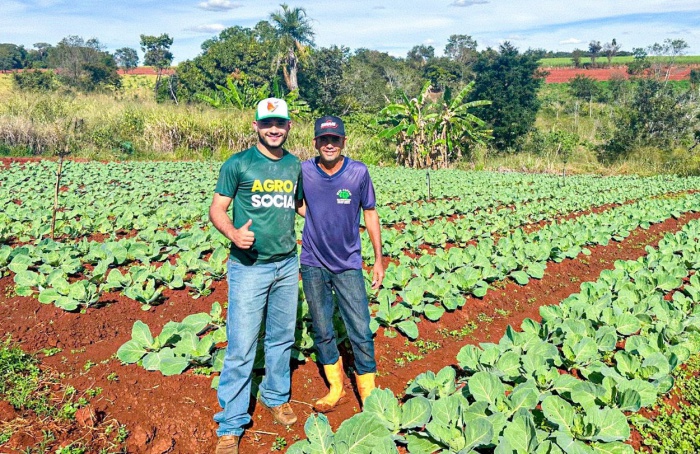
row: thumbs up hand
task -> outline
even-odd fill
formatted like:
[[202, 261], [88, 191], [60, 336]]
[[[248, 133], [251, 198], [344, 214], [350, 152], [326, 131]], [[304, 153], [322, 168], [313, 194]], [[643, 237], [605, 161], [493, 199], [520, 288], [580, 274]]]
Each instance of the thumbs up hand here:
[[243, 249], [250, 249], [254, 242], [255, 238], [254, 232], [249, 229], [252, 224], [252, 220], [250, 218], [245, 224], [238, 229], [234, 230], [232, 241], [238, 248]]

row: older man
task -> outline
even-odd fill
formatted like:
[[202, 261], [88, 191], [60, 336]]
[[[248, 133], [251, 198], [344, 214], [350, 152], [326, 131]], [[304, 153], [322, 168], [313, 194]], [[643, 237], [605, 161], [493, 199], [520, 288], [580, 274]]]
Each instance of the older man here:
[[314, 146], [320, 156], [302, 163], [306, 220], [302, 236], [301, 272], [304, 291], [312, 317], [315, 345], [319, 353], [318, 357], [330, 386], [329, 393], [315, 402], [314, 409], [323, 413], [334, 408], [345, 394], [343, 387], [343, 364], [338, 351], [332, 320], [334, 311], [333, 292], [337, 296], [339, 311], [345, 324], [354, 355], [357, 387], [363, 403], [375, 385], [376, 362], [374, 356], [374, 342], [369, 325], [370, 317], [362, 270], [362, 261], [359, 225], [361, 209], [364, 214], [365, 225], [374, 250], [375, 259], [372, 274], [372, 288], [378, 289], [384, 277], [379, 219], [375, 207], [374, 188], [367, 168], [364, 164], [341, 155], [346, 143], [344, 123], [339, 117], [325, 116], [315, 122]]

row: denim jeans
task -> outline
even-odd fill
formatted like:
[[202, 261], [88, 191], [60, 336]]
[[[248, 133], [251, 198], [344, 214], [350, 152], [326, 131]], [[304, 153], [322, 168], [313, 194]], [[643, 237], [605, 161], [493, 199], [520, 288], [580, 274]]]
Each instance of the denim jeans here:
[[376, 362], [374, 356], [374, 343], [369, 325], [370, 318], [369, 309], [362, 270], [349, 270], [337, 274], [323, 268], [301, 265], [301, 271], [303, 287], [312, 319], [315, 345], [318, 351], [320, 363], [324, 365], [333, 364], [338, 360], [339, 356], [333, 324], [334, 305], [333, 300], [333, 291], [337, 297], [340, 314], [345, 324], [355, 359], [355, 368], [358, 374], [376, 373]]
[[253, 366], [255, 358], [258, 336], [265, 315], [265, 335], [264, 340], [265, 362], [265, 375], [260, 386], [260, 401], [268, 407], [278, 406], [290, 400], [290, 359], [294, 339], [298, 299], [298, 260], [295, 256], [279, 262], [246, 266], [232, 260], [228, 260], [228, 291], [227, 330], [228, 344], [217, 393], [218, 400], [223, 410], [215, 415], [214, 419], [219, 425], [216, 435], [241, 435], [251, 419], [248, 410], [250, 399]]

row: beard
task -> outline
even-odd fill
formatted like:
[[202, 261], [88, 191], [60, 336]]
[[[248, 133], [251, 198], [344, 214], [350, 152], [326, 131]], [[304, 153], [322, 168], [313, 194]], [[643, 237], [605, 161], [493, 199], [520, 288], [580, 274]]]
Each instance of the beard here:
[[259, 142], [263, 144], [266, 148], [271, 149], [281, 148], [284, 144], [286, 141], [288, 136], [286, 133], [282, 136], [280, 142], [279, 140], [279, 144], [274, 144], [270, 142], [270, 140], [258, 131], [258, 134]]

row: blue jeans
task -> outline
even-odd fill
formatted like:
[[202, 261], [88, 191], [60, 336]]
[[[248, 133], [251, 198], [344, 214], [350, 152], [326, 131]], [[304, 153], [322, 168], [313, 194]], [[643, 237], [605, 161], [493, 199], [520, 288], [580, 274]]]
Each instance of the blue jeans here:
[[252, 420], [248, 412], [250, 398], [253, 366], [255, 358], [258, 336], [265, 315], [264, 349], [265, 353], [265, 375], [260, 386], [260, 401], [268, 407], [276, 407], [290, 400], [290, 362], [295, 330], [298, 299], [298, 260], [296, 256], [279, 262], [246, 266], [232, 260], [228, 260], [228, 289], [227, 329], [228, 344], [217, 393], [219, 403], [223, 410], [215, 415], [214, 419], [219, 425], [216, 435], [242, 435], [244, 426]]
[[319, 354], [319, 362], [324, 365], [333, 364], [338, 361], [339, 356], [333, 324], [334, 305], [333, 300], [333, 292], [337, 295], [339, 311], [347, 330], [348, 337], [350, 341], [355, 359], [355, 368], [358, 375], [376, 372], [376, 362], [374, 356], [374, 343], [369, 325], [370, 318], [369, 309], [362, 270], [349, 270], [337, 274], [323, 268], [301, 265], [301, 271], [303, 287], [312, 319], [315, 345]]

